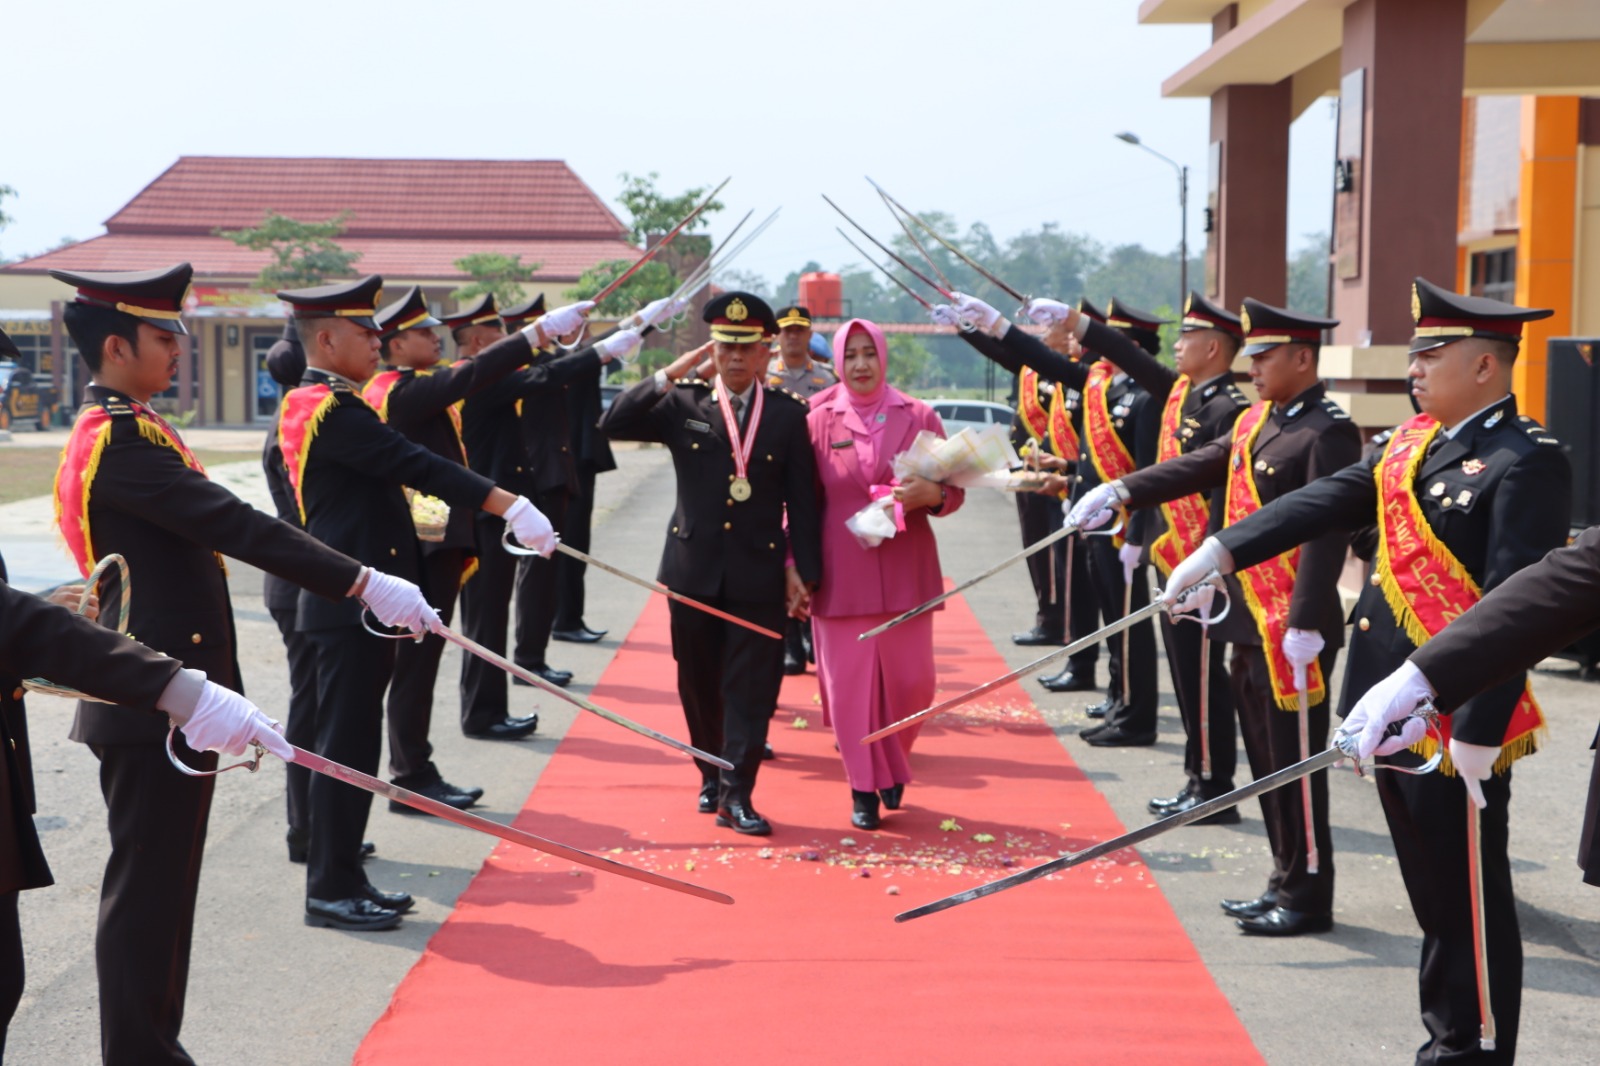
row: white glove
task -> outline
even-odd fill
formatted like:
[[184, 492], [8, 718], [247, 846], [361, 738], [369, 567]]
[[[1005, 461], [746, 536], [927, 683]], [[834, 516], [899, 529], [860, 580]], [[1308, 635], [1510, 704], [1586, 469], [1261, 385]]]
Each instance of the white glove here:
[[[1375, 755], [1393, 754], [1418, 742], [1426, 732], [1425, 722], [1418, 718], [1411, 718], [1419, 703], [1436, 695], [1433, 686], [1415, 665], [1408, 660], [1396, 670], [1373, 686], [1364, 694], [1344, 720], [1339, 729], [1340, 734], [1358, 736], [1358, 756], [1363, 761]], [[1385, 731], [1390, 724], [1410, 718], [1400, 737], [1385, 738]]]
[[1140, 562], [1143, 551], [1140, 545], [1125, 543], [1119, 550], [1118, 555], [1123, 567], [1125, 582], [1131, 584], [1134, 579], [1134, 573]]
[[1086, 532], [1101, 527], [1111, 520], [1124, 498], [1118, 486], [1120, 482], [1102, 483], [1087, 492], [1075, 505], [1062, 504], [1066, 514], [1066, 523]]
[[367, 581], [359, 599], [383, 625], [404, 628], [416, 633], [437, 629], [441, 624], [438, 614], [427, 602], [420, 588], [411, 582], [366, 567]]
[[1493, 768], [1501, 750], [1499, 746], [1487, 746], [1468, 743], [1452, 737], [1448, 745], [1450, 756], [1474, 804], [1481, 810], [1486, 807], [1486, 801], [1480, 784], [1492, 776]]
[[687, 299], [664, 297], [651, 302], [629, 319], [629, 323], [632, 327], [641, 329], [646, 326], [656, 325], [673, 318], [687, 309], [689, 305]]
[[960, 323], [960, 315], [952, 306], [944, 304], [940, 304], [933, 307], [930, 311], [930, 316], [935, 324], [947, 327], [958, 327]]
[[999, 311], [990, 305], [973, 297], [956, 292], [952, 294], [956, 301], [955, 307], [961, 320], [971, 323], [985, 332], [997, 337], [1002, 335], [1008, 325]]
[[264, 714], [250, 701], [241, 695], [207, 680], [194, 711], [188, 720], [178, 724], [189, 746], [197, 751], [214, 750], [235, 756], [242, 755], [252, 743], [259, 743], [273, 754], [287, 761], [293, 761], [293, 749], [282, 736], [279, 723]]
[[1068, 305], [1059, 301], [1043, 298], [1035, 298], [1026, 302], [1023, 307], [1025, 314], [1035, 322], [1049, 326], [1065, 321], [1070, 315], [1071, 309]]
[[539, 327], [548, 339], [564, 336], [577, 330], [585, 321], [585, 313], [595, 306], [595, 302], [586, 300], [561, 307], [549, 312], [536, 321], [533, 325]]
[[547, 517], [525, 497], [519, 496], [504, 514], [504, 518], [519, 543], [538, 552], [541, 556], [548, 557], [555, 552], [557, 540], [553, 527]]
[[1191, 588], [1202, 583], [1214, 569], [1221, 574], [1232, 573], [1233, 567], [1232, 554], [1213, 537], [1208, 537], [1197, 549], [1175, 567], [1160, 598], [1176, 613], [1199, 610], [1208, 617], [1214, 589], [1209, 588], [1185, 598], [1184, 593]]
[[642, 346], [642, 333], [635, 329], [622, 329], [596, 343], [595, 347], [604, 362], [608, 362], [614, 359], [626, 364], [630, 361], [630, 356]]
[[1295, 669], [1304, 669], [1317, 659], [1326, 644], [1319, 631], [1289, 628], [1283, 637], [1281, 647], [1285, 657]]

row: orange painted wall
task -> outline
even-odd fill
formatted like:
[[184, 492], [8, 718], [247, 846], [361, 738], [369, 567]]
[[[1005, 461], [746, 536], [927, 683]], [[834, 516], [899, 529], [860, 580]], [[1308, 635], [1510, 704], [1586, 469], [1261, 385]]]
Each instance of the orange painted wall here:
[[1513, 378], [1520, 409], [1538, 419], [1545, 418], [1547, 369], [1546, 344], [1548, 338], [1571, 335], [1576, 221], [1579, 98], [1568, 96], [1532, 96], [1523, 98], [1516, 288], [1515, 300], [1519, 305], [1556, 309], [1551, 318], [1528, 324]]

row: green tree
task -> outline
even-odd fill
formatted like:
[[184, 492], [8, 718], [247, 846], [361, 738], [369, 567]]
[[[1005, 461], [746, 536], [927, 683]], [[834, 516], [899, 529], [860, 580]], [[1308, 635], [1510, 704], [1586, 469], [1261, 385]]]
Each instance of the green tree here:
[[[617, 200], [630, 212], [629, 242], [641, 246], [650, 235], [666, 233], [699, 204], [709, 190], [706, 186], [692, 188], [675, 197], [664, 196], [655, 186], [660, 174], [652, 171], [644, 177], [623, 172], [620, 176], [625, 185]], [[689, 233], [706, 227], [710, 215], [723, 209], [721, 201], [713, 200], [683, 231]]]
[[[620, 318], [633, 312], [653, 300], [670, 295], [681, 283], [668, 265], [657, 258], [645, 264], [620, 287], [599, 303], [597, 313], [604, 317]], [[601, 291], [633, 265], [634, 260], [612, 260], [597, 264], [581, 275], [577, 283], [567, 291], [568, 298], [576, 301], [590, 299]]]
[[529, 281], [542, 264], [522, 264], [520, 255], [508, 255], [497, 253], [475, 253], [454, 261], [455, 268], [470, 276], [474, 280], [453, 290], [451, 296], [459, 302], [491, 292], [499, 305], [506, 306], [520, 302], [523, 297], [521, 283]]
[[1292, 253], [1287, 263], [1288, 277], [1287, 308], [1293, 311], [1318, 316], [1328, 316], [1329, 240], [1327, 232], [1303, 234], [1300, 247]]
[[888, 335], [888, 380], [901, 389], [919, 389], [929, 386], [928, 377], [936, 368], [932, 352], [913, 334], [896, 333]]
[[313, 286], [334, 278], [352, 275], [360, 253], [344, 250], [335, 240], [344, 230], [350, 212], [343, 212], [331, 219], [321, 222], [302, 222], [268, 210], [261, 226], [236, 230], [216, 229], [214, 233], [250, 250], [271, 252], [272, 260], [257, 276], [257, 286], [264, 291]]

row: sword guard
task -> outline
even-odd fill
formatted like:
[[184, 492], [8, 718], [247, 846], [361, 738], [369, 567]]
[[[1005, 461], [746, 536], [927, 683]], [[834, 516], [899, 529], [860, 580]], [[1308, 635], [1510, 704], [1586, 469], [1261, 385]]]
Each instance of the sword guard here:
[[[1380, 769], [1412, 776], [1418, 776], [1434, 772], [1442, 761], [1445, 749], [1442, 734], [1438, 727], [1439, 715], [1431, 701], [1422, 701], [1411, 715], [1390, 725], [1386, 730], [1386, 734], [1398, 736], [1403, 730], [1405, 723], [1413, 718], [1423, 719], [1427, 736], [1431, 735], [1437, 741], [1434, 754], [1420, 766], [1414, 768], [1373, 762], [1371, 769], [1376, 770]], [[1358, 734], [1344, 731], [1342, 726], [1334, 734], [1332, 744], [1348, 757], [1357, 776], [1365, 776], [1358, 754]]]
[[558, 338], [551, 338], [554, 342], [557, 348], [564, 352], [571, 352], [576, 350], [582, 346], [589, 322], [585, 319], [571, 345], [565, 344]]
[[1116, 517], [1115, 523], [1108, 527], [1085, 531], [1080, 529], [1078, 535], [1086, 538], [1094, 536], [1114, 536], [1120, 532], [1126, 524], [1127, 515], [1125, 510], [1119, 508], [1115, 513]]
[[[519, 556], [531, 556], [543, 558], [548, 558], [537, 551], [526, 547], [516, 540], [508, 524], [503, 530], [501, 538], [502, 545], [508, 553]], [[559, 535], [556, 536], [557, 542], [559, 544]]]
[[393, 640], [405, 640], [410, 639], [420, 643], [427, 633], [413, 633], [409, 632], [397, 633], [388, 632], [374, 627], [367, 622], [371, 610], [364, 605], [360, 617], [361, 625], [368, 633], [382, 639]]
[[213, 777], [231, 770], [244, 768], [251, 773], [257, 773], [266, 754], [266, 749], [258, 743], [253, 743], [254, 754], [248, 760], [221, 767], [213, 771], [204, 771], [196, 770], [184, 763], [178, 756], [173, 745], [173, 739], [178, 727], [177, 722], [169, 720], [169, 729], [165, 743], [167, 757], [174, 767], [187, 776], [194, 777]]
[[[1184, 590], [1180, 595], [1169, 614], [1175, 622], [1188, 621], [1205, 626], [1218, 623], [1227, 617], [1231, 610], [1232, 603], [1226, 583], [1218, 571], [1213, 570], [1205, 579]], [[1177, 612], [1176, 606], [1196, 593], [1201, 587], [1209, 586], [1214, 589], [1214, 597], [1219, 596], [1225, 601], [1220, 613], [1207, 613], [1203, 616], [1198, 612]]]

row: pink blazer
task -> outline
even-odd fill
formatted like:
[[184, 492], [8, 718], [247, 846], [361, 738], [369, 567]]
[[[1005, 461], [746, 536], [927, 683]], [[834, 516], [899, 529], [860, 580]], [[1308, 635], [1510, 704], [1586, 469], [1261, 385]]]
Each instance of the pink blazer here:
[[[818, 617], [897, 613], [919, 604], [944, 591], [936, 542], [926, 510], [918, 509], [906, 515], [906, 529], [874, 548], [864, 548], [845, 525], [847, 519], [871, 501], [870, 485], [890, 483], [893, 457], [905, 450], [923, 428], [945, 436], [940, 417], [926, 404], [891, 388], [886, 412], [887, 422], [877, 470], [864, 471], [854, 448], [855, 434], [847, 427], [844, 414], [833, 409], [832, 400], [840, 384], [814, 395], [808, 422], [822, 493], [822, 522], [823, 580], [811, 606]], [[941, 516], [955, 512], [964, 502], [964, 490], [951, 486]]]

